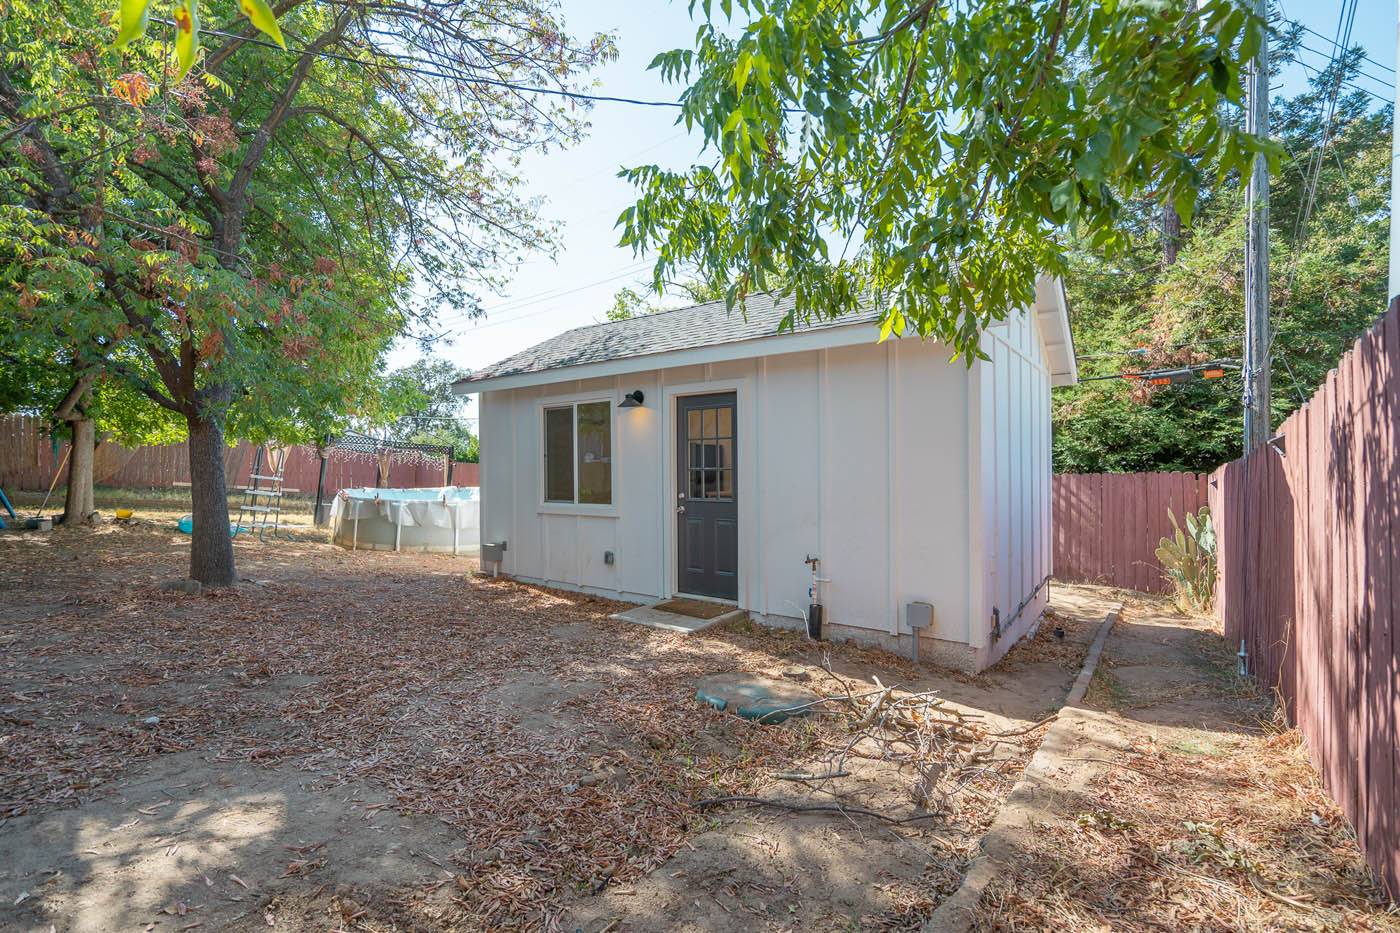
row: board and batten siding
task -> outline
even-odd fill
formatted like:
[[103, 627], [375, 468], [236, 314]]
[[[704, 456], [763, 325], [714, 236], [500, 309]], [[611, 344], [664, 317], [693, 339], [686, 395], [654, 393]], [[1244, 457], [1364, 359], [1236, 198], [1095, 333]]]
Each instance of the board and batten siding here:
[[[974, 365], [971, 409], [980, 411], [971, 459], [973, 499], [980, 500], [980, 522], [974, 521], [972, 544], [986, 565], [980, 597], [974, 600], [975, 624], [982, 632], [972, 642], [979, 652], [979, 668], [992, 663], [1031, 628], [1048, 603], [1048, 581], [1052, 566], [1050, 373], [1036, 319], [1030, 315], [1012, 315], [1007, 321], [985, 330], [981, 346], [990, 359]], [[996, 610], [1002, 629], [1001, 638], [992, 639], [992, 611]]]
[[[921, 657], [972, 667], [1005, 650], [1013, 639], [989, 640], [991, 606], [999, 606], [1004, 619], [1049, 571], [1049, 378], [1030, 315], [1018, 315], [1016, 323], [987, 332], [992, 362], [949, 362], [947, 347], [913, 338], [841, 346], [482, 393], [480, 408], [483, 542], [508, 542], [501, 570], [519, 579], [640, 602], [675, 594], [675, 400], [678, 395], [735, 391], [738, 426], [736, 486], [739, 500], [739, 604], [761, 622], [800, 626], [812, 580], [806, 556], [820, 556], [826, 618], [832, 637], [852, 637], [907, 652], [910, 646], [905, 606], [916, 599], [934, 605], [934, 624], [919, 645]], [[542, 410], [545, 405], [605, 397], [613, 402], [613, 507], [558, 506], [541, 502]], [[623, 395], [640, 388], [646, 397], [642, 408], [616, 409]], [[1016, 625], [1023, 630], [1039, 612], [1033, 605]], [[1020, 542], [1034, 542], [1034, 553], [1021, 557]]]

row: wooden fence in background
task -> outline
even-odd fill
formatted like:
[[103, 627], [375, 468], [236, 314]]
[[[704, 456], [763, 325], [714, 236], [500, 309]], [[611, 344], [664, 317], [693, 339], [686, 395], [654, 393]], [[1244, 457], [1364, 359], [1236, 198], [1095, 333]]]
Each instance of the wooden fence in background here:
[[1055, 578], [1068, 581], [1099, 583], [1150, 592], [1164, 592], [1170, 589], [1154, 553], [1161, 539], [1173, 534], [1168, 508], [1180, 523], [1186, 512], [1196, 512], [1207, 503], [1207, 475], [1191, 473], [1146, 473], [1138, 474], [1056, 474], [1053, 479], [1053, 567]]
[[[66, 442], [55, 443], [43, 421], [27, 416], [0, 417], [0, 486], [10, 490], [48, 490], [67, 451]], [[188, 451], [184, 443], [127, 448], [111, 443], [98, 444], [94, 461], [94, 482], [99, 485], [136, 488], [161, 488], [189, 482]], [[377, 472], [375, 461], [367, 456], [335, 455], [327, 461], [326, 496], [345, 488], [374, 486]], [[292, 447], [284, 471], [284, 486], [310, 496], [316, 492], [320, 463], [313, 447]], [[387, 485], [408, 488], [444, 485], [444, 470], [441, 463], [393, 462]], [[246, 483], [256, 447], [246, 441], [225, 449], [225, 477], [230, 487]], [[461, 486], [474, 486], [479, 484], [478, 464], [458, 462], [453, 467], [452, 483]], [[66, 483], [66, 475], [58, 478], [59, 487]]]
[[1400, 369], [1400, 303], [1396, 303], [1378, 325], [1359, 340], [1310, 401], [1282, 423], [1275, 443], [1216, 471], [1211, 496], [1221, 556], [1216, 608], [1232, 645], [1246, 644], [1256, 679], [1277, 690], [1300, 733], [1329, 795], [1340, 804], [1356, 829], [1360, 847], [1393, 896], [1400, 898], [1400, 628]]

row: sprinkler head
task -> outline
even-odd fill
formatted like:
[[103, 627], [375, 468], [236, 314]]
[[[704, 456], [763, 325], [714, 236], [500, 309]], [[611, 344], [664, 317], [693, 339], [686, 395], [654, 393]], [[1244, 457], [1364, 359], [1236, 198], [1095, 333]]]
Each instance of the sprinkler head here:
[[1065, 631], [1062, 626], [1057, 625], [1053, 630], [1053, 636], [1058, 641], [1063, 641], [1065, 637]]

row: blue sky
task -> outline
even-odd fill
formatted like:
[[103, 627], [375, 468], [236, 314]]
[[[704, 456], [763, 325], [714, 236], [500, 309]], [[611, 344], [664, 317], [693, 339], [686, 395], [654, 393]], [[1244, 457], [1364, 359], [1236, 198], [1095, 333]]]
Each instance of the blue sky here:
[[[518, 270], [506, 295], [483, 297], [487, 316], [479, 321], [446, 320], [452, 343], [436, 345], [433, 353], [468, 368], [479, 368], [567, 329], [600, 320], [618, 288], [649, 278], [649, 262], [636, 260], [630, 249], [617, 247], [616, 217], [634, 199], [631, 187], [614, 176], [619, 166], [652, 163], [681, 169], [697, 161], [699, 143], [674, 124], [674, 110], [601, 103], [592, 111], [590, 135], [577, 147], [526, 160], [525, 169], [534, 193], [546, 197], [545, 215], [563, 223], [562, 247], [556, 257], [539, 256]], [[675, 99], [678, 91], [646, 68], [657, 51], [690, 45], [695, 29], [684, 3], [624, 4], [602, 0], [562, 0], [567, 28], [578, 37], [601, 31], [616, 33], [620, 58], [598, 71], [597, 93], [643, 99]], [[1372, 59], [1359, 83], [1386, 100], [1392, 99], [1396, 56], [1396, 3], [1366, 0], [1358, 5], [1352, 39], [1364, 45]], [[1337, 34], [1341, 0], [1289, 0], [1281, 5], [1283, 13], [1329, 38]], [[1308, 34], [1300, 58], [1315, 69], [1324, 66], [1330, 40]], [[1286, 68], [1274, 94], [1292, 95], [1304, 87], [1308, 71], [1293, 63]], [[391, 365], [403, 365], [421, 356], [419, 347], [404, 345], [391, 356]]]

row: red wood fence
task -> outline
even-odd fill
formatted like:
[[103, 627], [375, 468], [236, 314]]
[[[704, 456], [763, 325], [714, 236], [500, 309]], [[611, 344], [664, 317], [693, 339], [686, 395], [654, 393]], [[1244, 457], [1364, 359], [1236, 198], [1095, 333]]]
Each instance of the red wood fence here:
[[1359, 340], [1310, 401], [1282, 423], [1278, 443], [1220, 468], [1212, 478], [1211, 502], [1222, 554], [1216, 608], [1233, 645], [1244, 641], [1257, 679], [1277, 689], [1328, 790], [1354, 824], [1362, 851], [1395, 898], [1400, 896], [1400, 605], [1400, 345], [1400, 306], [1397, 302], [1379, 324]]
[[[0, 486], [9, 489], [47, 490], [67, 450], [67, 443], [54, 444], [43, 421], [31, 416], [0, 417]], [[94, 482], [100, 485], [141, 488], [168, 487], [189, 481], [188, 452], [183, 443], [130, 449], [111, 443], [98, 444], [94, 462]], [[341, 488], [373, 486], [378, 470], [372, 457], [334, 454], [327, 462], [326, 495], [332, 495]], [[284, 470], [284, 486], [311, 495], [316, 492], [320, 462], [313, 447], [293, 447]], [[396, 462], [391, 465], [388, 486], [408, 488], [443, 485], [445, 476], [441, 463]], [[225, 448], [225, 477], [230, 486], [245, 483], [256, 447], [248, 442]], [[453, 467], [452, 483], [461, 486], [479, 485], [478, 464], [458, 462]]]
[[1099, 583], [1151, 592], [1166, 592], [1169, 588], [1154, 553], [1161, 539], [1173, 534], [1168, 508], [1181, 523], [1186, 512], [1197, 512], [1207, 501], [1207, 475], [1186, 473], [1145, 473], [1141, 474], [1056, 474], [1053, 479], [1053, 569], [1058, 580]]

